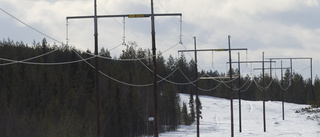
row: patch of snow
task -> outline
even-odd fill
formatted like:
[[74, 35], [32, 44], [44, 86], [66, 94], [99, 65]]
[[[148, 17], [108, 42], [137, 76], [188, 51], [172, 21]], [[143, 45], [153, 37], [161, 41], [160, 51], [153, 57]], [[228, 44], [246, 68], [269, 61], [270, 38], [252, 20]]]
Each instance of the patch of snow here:
[[[285, 120], [282, 120], [282, 102], [274, 101], [265, 101], [266, 111], [266, 132], [262, 131], [264, 130], [263, 124], [262, 101], [241, 101], [242, 106], [241, 107], [243, 111], [241, 115], [242, 119], [242, 133], [239, 132], [239, 104], [238, 99], [233, 100], [234, 107], [234, 135], [237, 137], [246, 137], [250, 136], [269, 137], [320, 137], [320, 126], [314, 121], [306, 120], [306, 115], [302, 115], [298, 113], [295, 113], [295, 111], [308, 106], [306, 105], [301, 105], [290, 103], [285, 103]], [[222, 137], [231, 136], [230, 100], [220, 98], [205, 96], [199, 96], [203, 107], [202, 112], [203, 119], [200, 119], [200, 137], [210, 137], [215, 136]], [[177, 131], [162, 133], [158, 136], [165, 137], [194, 137], [197, 135], [196, 126], [196, 122], [189, 126], [180, 126]], [[181, 102], [188, 102], [189, 96], [188, 94], [180, 94]]]

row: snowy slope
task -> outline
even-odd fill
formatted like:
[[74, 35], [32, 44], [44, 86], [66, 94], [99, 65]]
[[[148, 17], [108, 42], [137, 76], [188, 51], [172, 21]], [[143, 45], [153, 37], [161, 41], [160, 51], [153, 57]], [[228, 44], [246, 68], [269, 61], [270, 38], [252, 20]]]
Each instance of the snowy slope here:
[[[234, 100], [234, 135], [237, 137], [251, 137], [249, 136], [264, 137], [320, 137], [320, 126], [314, 121], [306, 120], [307, 115], [302, 115], [294, 112], [308, 105], [300, 105], [289, 103], [285, 103], [285, 120], [282, 120], [282, 102], [266, 102], [266, 128], [267, 132], [263, 132], [263, 120], [262, 101], [241, 101], [242, 109], [242, 133], [239, 132], [239, 104], [238, 100]], [[203, 106], [202, 113], [203, 119], [200, 119], [200, 137], [224, 137], [231, 136], [230, 104], [230, 100], [206, 96], [199, 96]], [[196, 125], [194, 124], [190, 126], [181, 126], [177, 131], [171, 132], [161, 133], [160, 136], [163, 137], [196, 137]], [[180, 94], [181, 101], [188, 103], [189, 94]]]

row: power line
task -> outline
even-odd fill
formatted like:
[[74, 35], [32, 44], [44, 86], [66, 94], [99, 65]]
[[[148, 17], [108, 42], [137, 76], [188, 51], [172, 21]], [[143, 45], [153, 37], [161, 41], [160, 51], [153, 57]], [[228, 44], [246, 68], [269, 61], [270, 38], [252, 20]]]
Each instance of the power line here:
[[73, 61], [63, 62], [50, 63], [46, 63], [30, 62], [22, 61], [12, 60], [8, 59], [0, 58], [0, 60], [9, 61], [10, 61], [10, 63], [6, 63], [0, 64], [0, 66], [3, 66], [15, 64], [21, 64], [36, 65], [45, 65], [49, 66], [54, 65], [63, 65], [77, 63], [82, 62], [84, 60], [89, 60], [94, 58], [95, 57], [91, 57], [83, 59]]
[[[132, 84], [124, 82], [123, 82], [112, 77], [106, 74], [99, 70], [99, 73], [107, 77], [112, 80], [124, 85], [132, 86], [137, 87], [141, 87], [152, 86], [152, 83], [148, 84], [142, 84], [140, 85], [136, 84]], [[90, 66], [90, 67], [95, 68], [94, 66], [87, 61], [83, 59], [78, 53], [74, 51], [80, 58], [82, 58], [82, 60]]]
[[[108, 78], [121, 84], [134, 87], [145, 87], [154, 85], [152, 83], [146, 84], [132, 84], [121, 81], [114, 78], [106, 74], [99, 70], [99, 73]], [[165, 77], [164, 78], [158, 75], [156, 75], [162, 79], [158, 81], [156, 82], [159, 83], [163, 81], [167, 81], [166, 79], [172, 75], [175, 71], [179, 69], [177, 69], [174, 71], [172, 73]], [[87, 63], [87, 64], [93, 68], [94, 68], [94, 66], [88, 62], [89, 61], [83, 59], [83, 61]], [[78, 53], [74, 51], [80, 58], [82, 58]]]
[[[159, 83], [163, 81], [169, 82], [169, 83], [177, 85], [187, 85], [192, 84], [199, 80], [200, 80], [200, 78], [193, 81], [190, 81], [187, 77], [182, 71], [179, 67], [177, 68], [171, 73], [167, 76], [166, 77], [162, 77], [159, 75], [156, 76], [162, 79], [156, 82]], [[168, 80], [166, 79], [169, 77], [172, 75], [173, 75], [173, 73], [177, 71], [178, 69], [182, 74], [189, 82], [187, 83], [179, 83]], [[141, 87], [152, 86], [152, 83], [146, 84], [132, 84], [121, 81], [114, 78], [106, 74], [101, 71], [99, 71], [99, 73], [108, 78], [114, 81], [124, 85], [135, 87]], [[93, 68], [94, 68], [94, 66], [85, 60], [83, 58], [83, 61], [87, 63], [87, 64]], [[148, 70], [152, 72], [152, 70], [145, 65], [141, 60], [137, 60], [140, 61], [141, 61], [141, 62]], [[73, 50], [80, 58], [82, 58], [78, 53]], [[207, 89], [201, 89], [200, 87], [200, 90], [204, 90], [204, 91]], [[224, 82], [219, 82], [222, 83]], [[211, 88], [210, 90], [212, 90]]]
[[51, 51], [37, 56], [32, 57], [27, 59], [21, 60], [20, 61], [8, 59], [2, 58], [0, 58], [0, 60], [7, 61], [11, 62], [9, 63], [0, 64], [0, 66], [11, 65], [12, 64], [21, 63], [25, 63], [27, 61], [31, 60], [44, 56], [52, 53], [58, 50], [59, 49], [55, 49]]
[[247, 79], [245, 83], [240, 87], [237, 88], [235, 85], [234, 88], [235, 91], [243, 89], [250, 79]]
[[48, 35], [35, 28], [31, 26], [19, 19], [8, 12], [1, 8], [0, 9], [0, 10], [4, 12], [5, 13], [19, 22], [23, 24], [33, 30], [41, 34], [54, 41], [58, 43], [63, 44], [63, 43]]
[[[0, 64], [0, 66], [10, 65], [19, 63], [23, 64], [36, 65], [63, 65], [67, 64], [76, 63], [84, 61], [88, 63], [87, 60], [93, 59], [95, 56], [83, 59], [77, 52], [73, 50], [82, 59], [78, 60], [65, 62], [48, 63], [28, 62], [26, 61], [38, 58], [52, 53], [58, 50], [59, 49], [56, 49], [51, 51], [37, 56], [22, 60], [18, 61], [19, 60], [14, 60], [2, 58], [0, 58], [0, 60], [6, 61], [10, 61], [10, 63], [6, 63]], [[158, 83], [162, 81], [165, 81], [175, 85], [187, 85], [191, 84], [194, 85], [193, 83], [200, 80], [202, 78], [199, 78], [193, 81], [190, 80], [182, 70], [178, 67], [172, 73], [165, 77], [161, 77], [160, 75], [156, 75], [162, 80], [156, 82]], [[180, 72], [189, 82], [185, 83], [179, 83], [168, 80], [166, 79], [169, 77], [175, 72], [177, 71], [178, 69]], [[109, 78], [121, 84], [128, 85], [128, 86], [141, 87], [150, 86], [153, 84], [131, 84], [118, 80], [107, 75], [102, 72], [100, 72], [100, 73]], [[226, 83], [232, 82], [233, 81], [237, 79], [228, 80], [230, 81], [221, 80], [217, 80], [205, 73], [204, 75], [210, 76], [207, 78], [212, 78], [214, 81], [219, 82], [218, 86], [214, 87], [215, 88], [207, 89], [199, 88], [200, 90], [205, 91], [211, 91], [215, 89], [223, 83], [225, 85], [229, 88], [230, 88]], [[138, 59], [113, 59], [111, 60], [124, 61], [138, 61], [144, 66], [151, 72], [153, 71], [141, 61], [143, 59], [139, 58], [141, 59], [136, 58]], [[273, 80], [265, 87], [260, 86], [257, 81], [253, 78], [252, 81], [255, 83], [259, 90], [267, 90], [270, 86], [273, 81]], [[290, 87], [291, 83], [290, 84], [286, 89], [281, 86], [281, 89], [286, 90]], [[111, 59], [106, 57], [101, 56], [97, 56], [100, 58]], [[241, 89], [247, 84], [243, 84], [245, 85], [239, 89]], [[91, 55], [93, 54], [85, 53]], [[308, 67], [303, 69], [303, 70], [308, 68]], [[250, 79], [246, 80], [249, 81], [249, 80]], [[142, 58], [145, 59], [147, 58]]]
[[[129, 59], [117, 59], [109, 57], [105, 57], [105, 56], [98, 55], [97, 57], [104, 59], [118, 61], [134, 61], [145, 60], [150, 59], [154, 56], [153, 55], [147, 56], [149, 57], [141, 58], [137, 58], [131, 59], [133, 58]], [[161, 52], [162, 54], [168, 51], [176, 46], [180, 44], [181, 43], [177, 43], [173, 45], [168, 48], [169, 49], [164, 50], [164, 52]], [[113, 47], [115, 48], [110, 49], [109, 51], [113, 50], [118, 47], [122, 45], [123, 44], [118, 44], [120, 45]], [[91, 56], [95, 56], [94, 54], [86, 53], [84, 53], [89, 55]]]
[[18, 63], [22, 64], [37, 65], [60, 65], [71, 64], [81, 62], [84, 60], [89, 60], [94, 58], [95, 56], [90, 57], [83, 59], [71, 61], [63, 62], [56, 62], [48, 63], [32, 62], [27, 62], [30, 60], [36, 59], [50, 54], [54, 52], [58, 51], [58, 49], [55, 49], [51, 51], [40, 55], [25, 59], [21, 60], [15, 60], [3, 58], [0, 58], [0, 60], [7, 61], [10, 63], [6, 63], [0, 64], [0, 66], [3, 66], [15, 64], [20, 64]]

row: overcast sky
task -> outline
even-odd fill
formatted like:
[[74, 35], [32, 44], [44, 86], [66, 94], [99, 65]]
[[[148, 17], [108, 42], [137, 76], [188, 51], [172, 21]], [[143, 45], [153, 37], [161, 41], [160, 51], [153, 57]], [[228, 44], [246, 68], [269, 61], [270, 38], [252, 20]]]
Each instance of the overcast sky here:
[[[240, 57], [242, 61], [251, 60], [262, 60], [262, 52], [265, 52], [265, 58], [274, 57], [313, 57], [313, 72], [314, 76], [320, 73], [319, 69], [320, 65], [320, 8], [318, 0], [269, 0], [267, 1], [249, 0], [154, 0], [154, 13], [182, 13], [182, 40], [183, 44], [178, 44], [180, 40], [180, 17], [156, 17], [156, 40], [157, 50], [161, 51], [166, 59], [171, 54], [174, 58], [178, 57], [178, 50], [190, 49], [194, 49], [193, 36], [197, 36], [197, 49], [224, 48], [228, 48], [228, 35], [231, 35], [231, 48], [248, 48], [248, 52], [240, 51]], [[66, 44], [67, 33], [66, 20], [66, 16], [76, 16], [93, 15], [94, 8], [94, 4], [93, 0], [0, 0], [0, 8], [6, 11], [22, 21], [44, 33]], [[123, 18], [100, 18], [98, 23], [99, 35], [99, 48], [112, 49], [111, 54], [118, 57], [125, 46], [118, 46], [123, 42], [124, 30], [126, 44], [133, 41], [137, 43], [139, 47], [151, 49], [151, 33], [150, 18], [125, 18], [125, 30], [123, 23]], [[21, 41], [30, 44], [34, 41], [40, 42], [45, 36], [31, 29], [12, 18], [2, 11], [0, 11], [0, 38], [5, 39], [9, 38], [15, 41]], [[97, 0], [98, 15], [139, 14], [150, 14], [150, 0]], [[93, 19], [68, 20], [68, 32], [69, 44], [81, 50], [89, 50], [93, 51]], [[226, 71], [226, 63], [228, 60], [228, 52], [198, 52], [199, 69]], [[301, 74], [305, 77], [310, 77], [310, 64], [309, 60], [293, 60], [293, 67], [294, 71]], [[253, 68], [258, 68], [262, 66], [261, 64], [245, 64], [241, 69], [246, 73], [261, 73], [258, 71], [253, 71]], [[232, 51], [232, 60], [237, 61], [237, 51]], [[194, 53], [185, 53], [188, 60], [193, 58]], [[283, 67], [289, 67], [290, 65], [288, 60], [283, 60]], [[54, 41], [47, 37], [48, 42], [52, 45]], [[275, 66], [280, 67], [280, 61], [279, 59]], [[280, 69], [272, 74], [280, 74]]]

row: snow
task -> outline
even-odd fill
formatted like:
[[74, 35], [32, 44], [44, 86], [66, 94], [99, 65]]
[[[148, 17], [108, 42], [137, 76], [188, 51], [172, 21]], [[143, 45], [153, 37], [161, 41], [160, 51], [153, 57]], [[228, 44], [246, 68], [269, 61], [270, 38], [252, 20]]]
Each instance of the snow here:
[[[282, 102], [274, 101], [275, 102], [267, 101], [265, 102], [266, 114], [266, 132], [264, 132], [263, 119], [263, 105], [262, 101], [247, 101], [241, 100], [242, 132], [239, 132], [239, 99], [233, 100], [234, 112], [234, 136], [239, 137], [246, 137], [250, 136], [263, 137], [320, 137], [320, 126], [314, 121], [306, 120], [307, 115], [304, 115], [294, 112], [308, 105], [301, 105], [290, 103], [285, 103], [285, 120], [282, 120]], [[202, 113], [203, 119], [200, 119], [200, 137], [210, 137], [214, 136], [221, 137], [231, 136], [230, 100], [213, 97], [205, 96], [199, 96], [202, 104]], [[196, 122], [190, 126], [180, 126], [177, 131], [162, 133], [158, 136], [165, 137], [194, 137], [197, 135], [196, 126]], [[188, 104], [189, 94], [180, 94], [181, 102], [185, 102]]]

